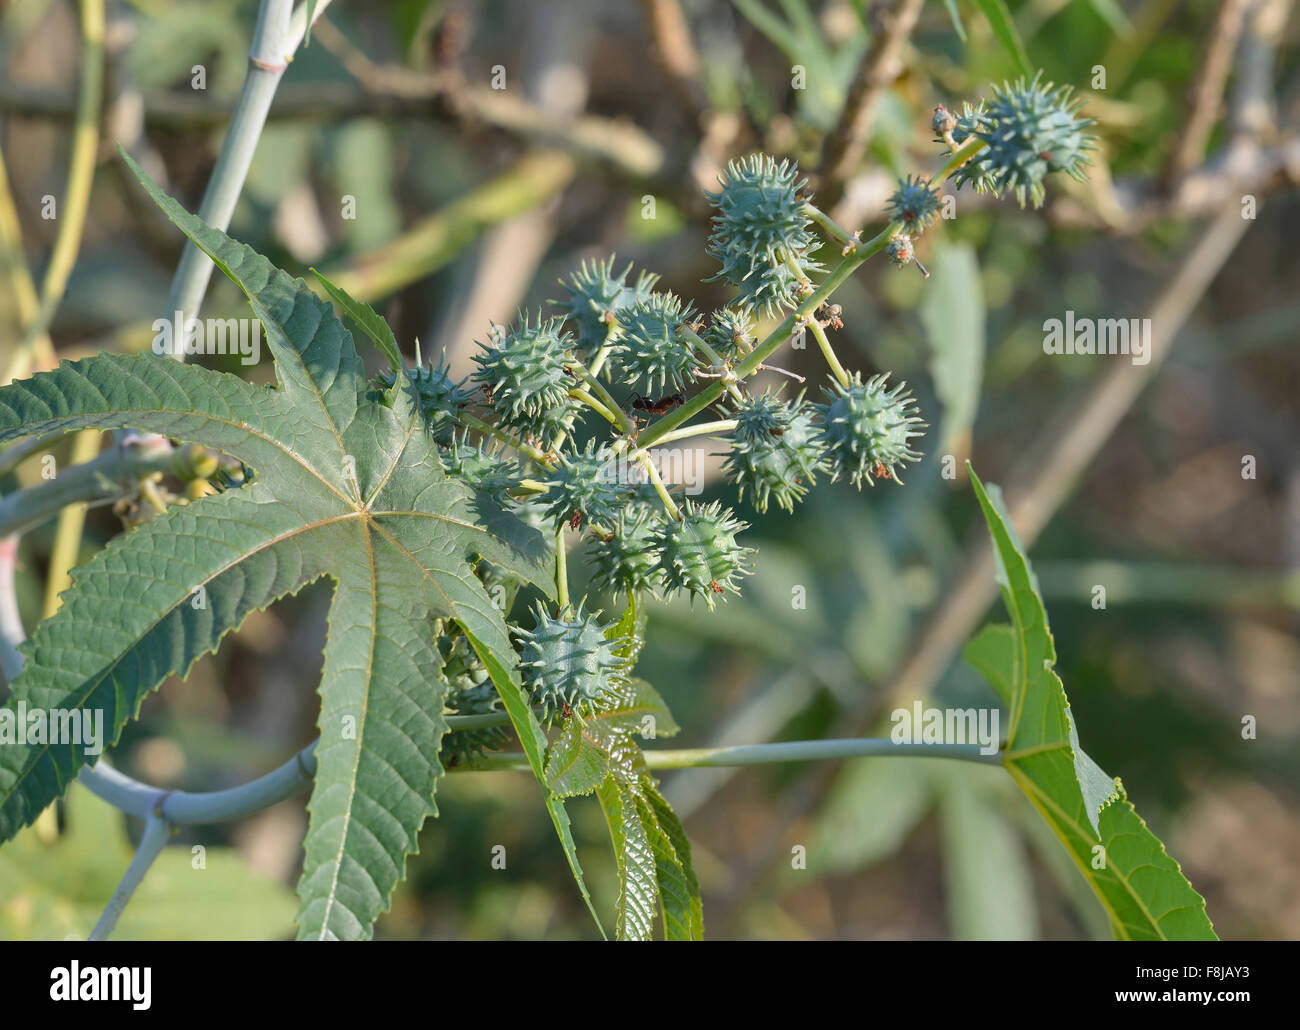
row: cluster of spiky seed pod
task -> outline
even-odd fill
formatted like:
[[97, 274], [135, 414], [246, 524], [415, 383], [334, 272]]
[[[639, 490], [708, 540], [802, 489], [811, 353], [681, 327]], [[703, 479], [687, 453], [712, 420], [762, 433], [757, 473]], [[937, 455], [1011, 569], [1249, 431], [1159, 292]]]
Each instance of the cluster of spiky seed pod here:
[[959, 145], [972, 136], [982, 140], [985, 146], [958, 170], [953, 178], [958, 186], [969, 183], [982, 192], [1013, 193], [1022, 207], [1030, 200], [1036, 208], [1042, 205], [1045, 195], [1044, 179], [1051, 172], [1063, 172], [1081, 181], [1093, 141], [1087, 130], [1094, 120], [1078, 115], [1082, 102], [1072, 96], [1071, 88], [1041, 82], [1041, 73], [1028, 81], [1022, 79], [995, 88], [992, 99], [980, 107], [964, 111], [953, 140]]
[[[858, 374], [831, 378], [824, 403], [748, 391], [732, 371], [759, 346], [759, 319], [794, 311], [812, 292], [819, 272], [817, 223], [842, 245], [845, 240], [805, 194], [806, 184], [793, 164], [758, 155], [731, 162], [708, 199], [715, 209], [708, 251], [721, 265], [716, 277], [736, 288], [730, 303], [704, 317], [679, 295], [658, 289], [658, 275], [616, 268], [615, 258], [585, 263], [564, 283], [557, 316], [526, 315], [482, 344], [471, 379], [455, 383], [443, 362], [413, 371], [412, 384], [447, 473], [562, 544], [566, 532], [587, 536], [591, 588], [606, 595], [685, 595], [711, 608], [751, 572], [752, 551], [738, 540], [748, 526], [719, 502], [673, 501], [662, 483], [626, 482], [619, 472], [636, 466], [640, 414], [670, 411], [702, 379], [726, 383], [716, 431], [729, 437], [722, 471], [740, 499], [763, 513], [773, 504], [789, 513], [821, 477], [862, 485], [899, 477], [900, 469], [921, 457], [912, 445], [925, 426], [905, 385]], [[995, 88], [991, 100], [952, 111], [936, 108], [932, 127], [951, 152], [970, 150], [965, 164], [950, 163], [953, 180], [1041, 204], [1044, 177], [1053, 170], [1079, 176], [1092, 142], [1070, 92], [1035, 79]], [[600, 614], [565, 602], [554, 608], [536, 605], [532, 629], [511, 628], [519, 643], [524, 682], [544, 718], [597, 710], [626, 687], [628, 659]], [[917, 262], [915, 242], [942, 210], [937, 178], [901, 177], [884, 210], [895, 232], [880, 248], [898, 266]], [[443, 648], [452, 714], [482, 714], [497, 711], [485, 674], [461, 637]], [[496, 745], [501, 733], [493, 728], [449, 733], [443, 751], [447, 760], [466, 760]], [[582, 420], [594, 412], [616, 425], [613, 446], [598, 443]], [[796, 324], [841, 328], [839, 308], [797, 313]], [[616, 401], [609, 389], [640, 394]], [[851, 237], [846, 255], [861, 241]]]

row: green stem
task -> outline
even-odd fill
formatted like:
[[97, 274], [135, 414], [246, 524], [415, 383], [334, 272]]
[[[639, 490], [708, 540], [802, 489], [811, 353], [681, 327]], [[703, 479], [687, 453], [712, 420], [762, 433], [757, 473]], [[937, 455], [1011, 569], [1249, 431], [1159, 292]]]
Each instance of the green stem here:
[[558, 603], [562, 612], [570, 607], [570, 600], [567, 576], [567, 555], [564, 526], [557, 529], [555, 545], [556, 557], [555, 568], [555, 580]]
[[[738, 379], [747, 378], [793, 334], [797, 319], [809, 316], [864, 262], [887, 246], [891, 237], [901, 229], [901, 223], [891, 223], [878, 235], [854, 248], [819, 286], [760, 344], [735, 366], [734, 371]], [[676, 411], [653, 424], [640, 439], [640, 447], [648, 448], [716, 401], [725, 389], [719, 382], [703, 390]]]
[[[888, 738], [848, 738], [839, 739], [798, 741], [710, 748], [670, 750], [647, 750], [643, 752], [648, 767], [655, 770], [747, 766], [800, 761], [833, 760], [876, 756], [941, 758], [990, 765], [1001, 765], [1002, 750], [983, 755], [979, 744], [954, 744], [896, 743]], [[494, 753], [454, 771], [526, 770], [530, 768], [523, 753]]]
[[539, 465], [547, 468], [547, 455], [540, 450], [526, 443], [509, 433], [475, 416], [468, 412], [462, 411], [458, 417], [463, 424], [493, 438], [501, 441], [532, 460]]
[[598, 375], [608, 357], [613, 351], [613, 346], [617, 341], [621, 326], [615, 321], [608, 325], [605, 341], [595, 356], [589, 370], [592, 376]]
[[720, 382], [738, 403], [743, 403], [744, 397], [735, 383], [728, 363], [701, 337], [688, 326], [683, 326], [682, 331], [684, 336], [693, 343], [696, 348], [704, 353], [711, 361], [713, 370], [721, 376]]
[[123, 442], [93, 460], [60, 472], [55, 478], [0, 499], [0, 539], [12, 533], [24, 533], [46, 521], [68, 505], [114, 498], [144, 477], [156, 472], [177, 473], [177, 456], [170, 444], [157, 438], [137, 438], [132, 442]]
[[830, 216], [811, 203], [804, 203], [804, 212], [830, 237], [842, 246], [847, 246], [854, 242], [854, 236], [842, 227]]
[[672, 499], [658, 471], [648, 453], [643, 448], [635, 456], [645, 470], [649, 479], [669, 514], [675, 520], [681, 520], [681, 513], [679, 508]]
[[173, 828], [169, 821], [155, 810], [147, 817], [143, 835], [133, 858], [99, 920], [88, 937], [91, 941], [105, 941], [116, 925], [121, 914], [145, 876], [172, 836]]
[[[581, 401], [616, 427], [622, 428], [622, 422], [617, 414], [609, 409], [607, 405], [583, 389], [575, 387], [569, 390], [569, 396]], [[567, 433], [563, 432], [557, 435], [554, 446], [558, 450], [563, 444], [567, 438]]]
[[850, 380], [849, 375], [838, 360], [822, 325], [813, 317], [808, 321], [808, 326], [817, 342], [825, 359], [833, 374], [841, 386], [847, 388]]
[[[197, 214], [209, 226], [225, 231], [229, 226], [279, 82], [307, 28], [305, 5], [296, 14], [292, 0], [262, 0], [249, 54], [249, 64], [236, 106]], [[166, 316], [180, 311], [182, 320], [198, 312], [213, 271], [213, 263], [193, 242], [187, 244], [171, 283]], [[331, 0], [316, 0], [312, 17], [319, 18]], [[183, 361], [183, 352], [175, 355]]]
[[949, 160], [939, 174], [931, 182], [943, 183], [963, 165], [976, 153], [987, 146], [987, 142], [977, 137], [972, 137], [963, 147], [952, 154]]
[[617, 416], [612, 420], [620, 427], [625, 435], [632, 435], [636, 428], [632, 420], [622, 409], [621, 405], [609, 392], [606, 388], [581, 362], [571, 361], [567, 363], [569, 368], [578, 372], [594, 393], [609, 410], [610, 414]]
[[720, 435], [731, 432], [737, 427], [738, 423], [737, 419], [726, 419], [694, 424], [681, 428], [665, 434], [656, 441], [657, 444], [663, 444], [700, 435]]

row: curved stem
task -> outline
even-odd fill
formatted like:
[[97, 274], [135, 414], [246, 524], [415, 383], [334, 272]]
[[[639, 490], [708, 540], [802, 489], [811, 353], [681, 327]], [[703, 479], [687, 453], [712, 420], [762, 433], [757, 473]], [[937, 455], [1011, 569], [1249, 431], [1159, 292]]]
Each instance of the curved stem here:
[[679, 508], [672, 499], [658, 471], [648, 453], [643, 448], [635, 456], [645, 470], [648, 478], [669, 514], [675, 520], [680, 520], [682, 516]]
[[849, 387], [850, 377], [839, 361], [827, 336], [821, 325], [815, 317], [809, 320], [808, 325], [832, 373], [841, 386], [845, 388]]
[[23, 533], [44, 522], [69, 505], [117, 496], [128, 484], [154, 472], [176, 473], [177, 458], [170, 444], [161, 438], [135, 438], [123, 442], [91, 461], [62, 471], [55, 478], [0, 499], [0, 537], [13, 533]]
[[[735, 366], [734, 371], [738, 379], [747, 378], [793, 334], [797, 320], [811, 315], [860, 265], [887, 246], [891, 237], [901, 229], [901, 223], [892, 223], [870, 240], [855, 246], [827, 278], [760, 344]], [[658, 442], [666, 435], [715, 402], [723, 393], [723, 384], [715, 383], [698, 394], [676, 411], [654, 423], [640, 439], [640, 447], [646, 448]]]
[[700, 435], [720, 435], [731, 432], [737, 427], [738, 423], [737, 419], [723, 419], [686, 426], [660, 436], [656, 443], [663, 444]]
[[147, 817], [143, 835], [132, 860], [88, 939], [94, 941], [106, 940], [114, 928], [121, 914], [151, 866], [166, 845], [172, 834], [172, 826], [167, 819], [154, 812]]
[[483, 434], [501, 441], [532, 460], [539, 465], [547, 468], [547, 456], [539, 449], [530, 445], [501, 429], [463, 410], [458, 417], [463, 424], [474, 429]]

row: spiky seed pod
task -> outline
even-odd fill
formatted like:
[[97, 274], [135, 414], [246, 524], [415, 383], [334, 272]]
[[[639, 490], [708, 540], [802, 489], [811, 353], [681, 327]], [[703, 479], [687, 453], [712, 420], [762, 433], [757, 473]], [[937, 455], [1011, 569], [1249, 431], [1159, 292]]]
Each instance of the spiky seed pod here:
[[722, 509], [717, 501], [701, 506], [688, 499], [683, 506], [680, 521], [662, 514], [654, 530], [654, 541], [659, 551], [665, 592], [684, 590], [703, 599], [710, 610], [714, 609], [716, 597], [726, 590], [738, 591], [737, 577], [752, 573], [748, 560], [754, 550], [738, 545], [735, 536], [749, 526], [735, 518], [730, 509]]
[[1028, 83], [1023, 79], [994, 88], [994, 96], [980, 116], [973, 119], [969, 130], [987, 144], [953, 176], [958, 186], [969, 183], [979, 190], [997, 192], [1013, 191], [1022, 208], [1028, 199], [1038, 208], [1045, 198], [1044, 179], [1048, 173], [1062, 171], [1082, 181], [1082, 168], [1090, 162], [1086, 152], [1094, 147], [1094, 138], [1085, 131], [1094, 121], [1077, 115], [1082, 102], [1072, 98], [1071, 87], [1040, 83], [1041, 72]]
[[846, 474], [860, 490], [863, 479], [873, 486], [875, 478], [891, 478], [897, 481], [896, 466], [918, 460], [922, 456], [911, 448], [910, 442], [926, 425], [918, 416], [914, 400], [902, 382], [890, 389], [887, 374], [877, 375], [865, 381], [855, 371], [846, 389], [835, 382], [826, 392], [831, 402], [817, 407], [822, 412], [821, 441], [831, 462], [832, 482]]
[[517, 462], [490, 445], [475, 444], [462, 436], [454, 438], [439, 454], [448, 474], [463, 481], [474, 490], [485, 492], [504, 507], [513, 503], [508, 492], [517, 488], [523, 480], [522, 470]]
[[596, 588], [611, 594], [632, 594], [645, 590], [654, 590], [660, 581], [659, 553], [655, 538], [656, 519], [654, 509], [639, 501], [633, 501], [620, 512], [612, 528], [612, 538], [600, 542], [590, 553], [589, 562], [593, 566], [592, 583]]
[[569, 296], [563, 301], [553, 301], [577, 327], [576, 346], [586, 360], [605, 344], [610, 328], [620, 314], [651, 295], [659, 276], [641, 271], [636, 282], [629, 285], [626, 280], [632, 266], [630, 262], [620, 274], [613, 271], [615, 258], [613, 254], [602, 262], [584, 262], [568, 283], [561, 282]]
[[571, 334], [563, 330], [561, 318], [531, 320], [525, 315], [516, 325], [489, 344], [480, 344], [483, 352], [472, 359], [480, 366], [471, 378], [488, 390], [500, 424], [530, 435], [546, 447], [559, 431], [571, 429], [579, 404], [567, 395], [571, 383], [565, 364], [574, 360]]
[[973, 104], [963, 100], [961, 114], [957, 117], [955, 127], [952, 132], [954, 141], [958, 146], [962, 145], [975, 133], [991, 124], [985, 113], [985, 104], [983, 100]]
[[752, 349], [755, 342], [756, 324], [752, 316], [742, 308], [723, 308], [714, 312], [710, 323], [701, 336], [724, 360], [735, 363]]
[[[463, 634], [449, 635], [443, 632], [436, 641], [443, 660], [442, 674], [451, 686], [444, 705], [456, 716], [493, 714], [503, 710], [499, 695], [490, 679], [486, 669]], [[454, 730], [444, 736], [439, 757], [446, 767], [462, 764], [480, 757], [488, 751], [500, 749], [511, 737], [506, 726], [491, 726], [468, 730]]]
[[765, 512], [771, 499], [789, 513], [795, 502], [801, 500], [815, 481], [817, 472], [826, 472], [830, 466], [822, 448], [820, 428], [815, 423], [816, 410], [799, 395], [792, 403], [784, 402], [769, 391], [762, 395], [747, 397], [731, 416], [738, 422], [732, 437], [732, 448], [723, 467], [727, 478], [738, 486], [740, 500], [749, 490], [758, 511]]
[[898, 187], [887, 202], [887, 210], [890, 221], [902, 221], [910, 233], [917, 234], [923, 232], [940, 210], [940, 198], [937, 190], [933, 188], [928, 180], [911, 175], [898, 181]]
[[[408, 370], [417, 395], [421, 413], [436, 442], [444, 446], [449, 444], [458, 427], [460, 410], [472, 400], [473, 390], [464, 389], [465, 380], [453, 381], [444, 355], [434, 364], [417, 366]], [[385, 370], [379, 376], [385, 387], [392, 387], [396, 375], [390, 370]]]
[[892, 236], [886, 248], [886, 253], [889, 259], [900, 268], [915, 260], [915, 251], [912, 240], [907, 234], [899, 233]]
[[[467, 764], [484, 756], [487, 752], [500, 750], [510, 740], [511, 734], [506, 726], [490, 726], [466, 730], [452, 730], [443, 737], [439, 758], [445, 768]], [[451, 691], [446, 698], [446, 706], [453, 715], [461, 716], [494, 714], [503, 710], [499, 696], [491, 681], [469, 687]]]
[[712, 279], [723, 279], [740, 288], [737, 304], [766, 313], [791, 308], [802, 299], [804, 283], [810, 273], [824, 270], [808, 253], [819, 245], [799, 194], [806, 186], [806, 180], [800, 179], [797, 167], [786, 160], [779, 163], [769, 156], [757, 155], [729, 163], [718, 193], [705, 194], [719, 212], [713, 217], [714, 228], [707, 251], [721, 263], [721, 271]]
[[694, 318], [693, 307], [670, 292], [660, 292], [640, 301], [619, 316], [624, 329], [618, 353], [619, 366], [625, 383], [638, 384], [647, 392], [660, 393], [670, 386], [679, 391], [690, 381], [690, 371], [697, 362], [693, 349], [679, 329]]
[[608, 528], [615, 520], [622, 500], [614, 469], [610, 466], [611, 452], [607, 446], [596, 449], [595, 440], [589, 440], [584, 450], [565, 455], [561, 464], [553, 473], [546, 492], [540, 497], [548, 516], [556, 527], [570, 521], [576, 512], [584, 522]]
[[540, 601], [535, 609], [536, 623], [532, 631], [514, 627], [513, 632], [521, 639], [521, 666], [524, 683], [534, 704], [540, 706], [542, 722], [549, 723], [566, 708], [579, 713], [589, 712], [603, 698], [616, 691], [626, 680], [626, 659], [619, 657], [617, 651], [626, 642], [621, 638], [605, 639], [606, 626], [597, 621], [597, 613], [583, 614], [581, 603], [568, 619], [563, 611], [558, 618], [551, 618]]

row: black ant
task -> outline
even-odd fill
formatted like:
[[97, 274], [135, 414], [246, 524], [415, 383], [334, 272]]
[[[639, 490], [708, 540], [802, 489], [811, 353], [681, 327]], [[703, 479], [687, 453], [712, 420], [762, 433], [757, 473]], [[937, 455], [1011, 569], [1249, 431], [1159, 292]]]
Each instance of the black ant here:
[[662, 415], [685, 402], [684, 394], [679, 392], [656, 399], [643, 397], [636, 393], [632, 395], [631, 406], [633, 410]]
[[580, 510], [575, 509], [571, 514], [569, 522], [570, 528], [573, 530], [577, 530], [582, 523], [583, 515]]

